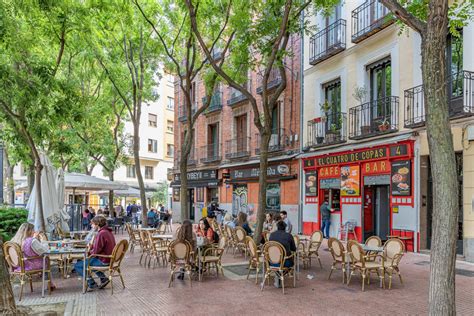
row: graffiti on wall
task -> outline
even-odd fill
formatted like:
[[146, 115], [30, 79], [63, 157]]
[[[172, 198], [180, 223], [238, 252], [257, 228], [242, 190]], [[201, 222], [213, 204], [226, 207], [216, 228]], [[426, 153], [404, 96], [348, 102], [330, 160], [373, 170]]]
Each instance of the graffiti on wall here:
[[232, 213], [236, 216], [239, 212], [243, 212], [247, 214], [249, 213], [248, 204], [248, 189], [246, 185], [235, 185], [233, 189], [232, 200]]

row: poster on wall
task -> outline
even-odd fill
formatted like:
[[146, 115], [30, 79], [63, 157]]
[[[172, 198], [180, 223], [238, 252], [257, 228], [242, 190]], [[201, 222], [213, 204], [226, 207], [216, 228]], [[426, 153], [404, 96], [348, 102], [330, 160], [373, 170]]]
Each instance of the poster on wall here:
[[341, 167], [341, 196], [360, 196], [360, 179], [359, 175], [360, 173], [360, 169], [358, 165], [356, 166], [345, 166]]
[[173, 201], [175, 202], [179, 202], [180, 200], [180, 189], [178, 188], [173, 188]]
[[308, 203], [317, 203], [317, 197], [318, 193], [317, 188], [317, 171], [313, 170], [315, 171], [307, 171], [305, 174], [305, 202]]
[[401, 161], [396, 161], [392, 162], [391, 166], [392, 170], [391, 177], [391, 191], [393, 196], [411, 196], [411, 164], [410, 160], [403, 160]]

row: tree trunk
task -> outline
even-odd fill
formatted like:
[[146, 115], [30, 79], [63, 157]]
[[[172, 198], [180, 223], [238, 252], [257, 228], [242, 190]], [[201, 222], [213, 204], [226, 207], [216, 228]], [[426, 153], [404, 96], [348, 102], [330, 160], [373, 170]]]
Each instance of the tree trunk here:
[[31, 194], [35, 181], [35, 172], [34, 163], [32, 163], [27, 166], [27, 175], [28, 191], [28, 195], [31, 196]]
[[433, 184], [433, 211], [431, 260], [429, 300], [430, 315], [455, 315], [455, 269], [458, 214], [458, 185], [455, 156], [449, 118], [447, 88], [446, 60], [447, 14], [447, 1], [443, 0], [430, 1], [430, 3], [426, 34], [422, 34], [422, 70], [427, 118], [427, 132], [430, 155]]
[[266, 202], [267, 177], [268, 161], [268, 151], [271, 131], [268, 124], [264, 126], [264, 130], [261, 134], [260, 151], [260, 163], [259, 186], [258, 206], [257, 213], [257, 222], [255, 231], [254, 236], [254, 241], [258, 244], [260, 243], [264, 220], [265, 220]]
[[[35, 175], [36, 197], [36, 201], [39, 212], [40, 230], [44, 232], [46, 227], [45, 224], [44, 211], [43, 207], [42, 194], [42, 188], [41, 177], [43, 166], [40, 161], [38, 157], [35, 161]], [[36, 217], [39, 214], [35, 214]]]
[[134, 120], [133, 123], [134, 128], [133, 143], [133, 149], [135, 168], [140, 191], [140, 197], [142, 209], [142, 226], [147, 228], [147, 203], [144, 183], [141, 171], [139, 151], [140, 140], [139, 135], [139, 121]]
[[[188, 131], [185, 136], [184, 142], [183, 142], [181, 147], [180, 168], [180, 189], [181, 211], [180, 213], [181, 217], [181, 221], [185, 220], [190, 218], [188, 200], [195, 197], [188, 197], [188, 188], [187, 169], [187, 165], [192, 145], [192, 139], [194, 138], [193, 131], [191, 124], [188, 124]], [[191, 106], [188, 110], [190, 111]]]
[[12, 288], [10, 280], [10, 275], [8, 269], [3, 251], [3, 243], [0, 237], [0, 315], [17, 315], [18, 313]]
[[14, 184], [13, 171], [13, 167], [10, 163], [9, 160], [8, 151], [6, 147], [3, 148], [4, 152], [5, 171], [6, 187], [7, 187], [5, 200], [7, 204], [13, 205], [15, 202]]
[[[114, 211], [114, 192], [113, 190], [109, 190], [109, 198], [108, 196], [109, 202], [109, 208], [112, 215]], [[110, 181], [114, 181], [114, 171], [110, 171], [109, 174], [109, 179]], [[116, 216], [119, 216], [119, 214], [116, 214]]]

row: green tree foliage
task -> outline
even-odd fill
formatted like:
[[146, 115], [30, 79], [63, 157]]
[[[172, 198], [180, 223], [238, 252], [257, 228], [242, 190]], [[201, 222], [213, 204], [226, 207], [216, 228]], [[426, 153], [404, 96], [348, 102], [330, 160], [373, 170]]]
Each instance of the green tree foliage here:
[[28, 213], [28, 211], [24, 209], [20, 208], [16, 208], [4, 206], [0, 206], [0, 237], [4, 240], [2, 241], [7, 241], [11, 239], [14, 235], [22, 223], [26, 222]]

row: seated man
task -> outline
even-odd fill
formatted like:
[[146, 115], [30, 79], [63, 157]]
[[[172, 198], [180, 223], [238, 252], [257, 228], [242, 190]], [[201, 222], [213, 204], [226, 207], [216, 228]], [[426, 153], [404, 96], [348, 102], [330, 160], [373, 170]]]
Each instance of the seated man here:
[[157, 221], [157, 216], [156, 211], [152, 208], [148, 211], [147, 216], [147, 220], [148, 226], [152, 227], [156, 227]]
[[[101, 255], [111, 255], [115, 245], [115, 239], [111, 229], [107, 225], [107, 221], [105, 217], [101, 216], [97, 216], [92, 219], [91, 223], [93, 228], [98, 227], [98, 231], [92, 247], [90, 253], [92, 255], [96, 254]], [[83, 260], [76, 263], [75, 268], [76, 272], [80, 275], [83, 273], [84, 265], [90, 264], [92, 266], [105, 266], [109, 264], [110, 260], [109, 258], [94, 257], [87, 259], [85, 264]], [[91, 276], [88, 280], [88, 288], [92, 290], [98, 288], [102, 289], [110, 282], [103, 272], [97, 271], [92, 271], [102, 280], [99, 287]]]
[[[297, 249], [292, 235], [285, 231], [287, 225], [281, 220], [277, 222], [277, 230], [270, 234], [269, 241], [275, 241], [280, 243], [285, 249], [285, 256], [288, 256]], [[283, 267], [292, 267], [294, 263], [292, 259], [286, 259]], [[275, 278], [275, 287], [280, 287], [280, 280], [277, 278]]]

